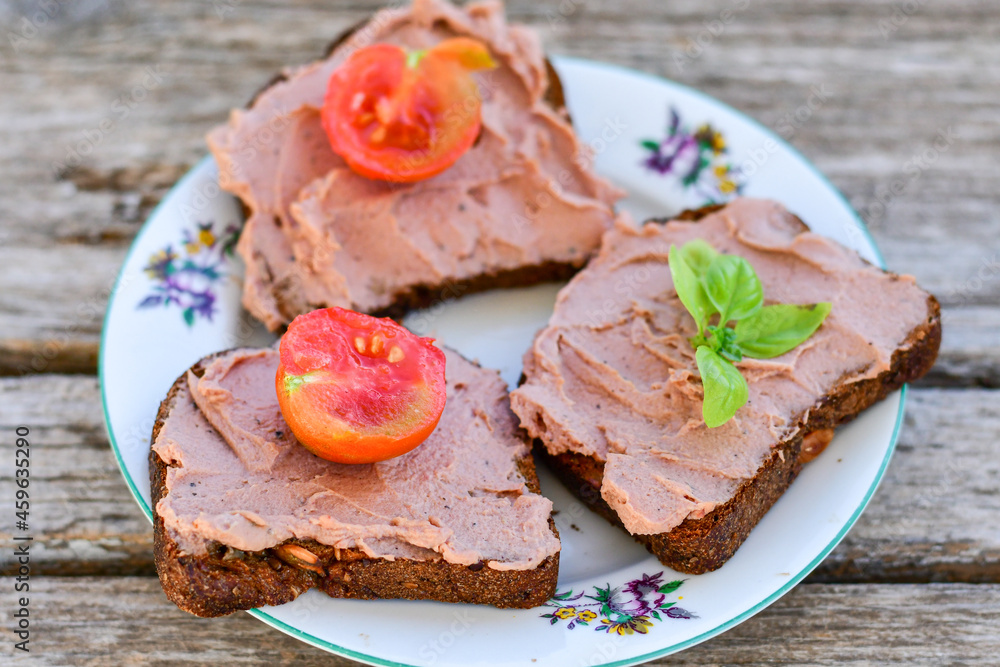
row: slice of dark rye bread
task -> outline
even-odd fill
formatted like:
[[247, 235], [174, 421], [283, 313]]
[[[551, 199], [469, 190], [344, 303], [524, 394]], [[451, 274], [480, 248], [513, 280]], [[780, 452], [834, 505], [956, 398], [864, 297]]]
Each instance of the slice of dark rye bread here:
[[[183, 553], [165, 528], [163, 519], [154, 508], [167, 493], [166, 480], [169, 467], [152, 448], [148, 457], [154, 524], [154, 561], [165, 595], [181, 609], [200, 617], [215, 617], [267, 605], [278, 605], [290, 602], [312, 587], [335, 598], [432, 600], [492, 605], [501, 608], [530, 608], [544, 604], [555, 593], [560, 553], [548, 557], [532, 570], [494, 570], [481, 561], [468, 567], [439, 560], [421, 561], [397, 558], [393, 561], [370, 557], [357, 548], [335, 548], [312, 540], [290, 539], [274, 547], [256, 552], [242, 551], [217, 543], [210, 546], [207, 554], [198, 556]], [[180, 393], [187, 384], [187, 370], [174, 383], [159, 408], [150, 440], [155, 442]], [[516, 462], [528, 490], [539, 494], [539, 484], [531, 453]], [[203, 358], [189, 370], [200, 378], [209, 362], [226, 351]], [[558, 538], [554, 522], [550, 517], [549, 526]]]
[[[803, 448], [803, 441], [813, 435], [821, 451], [835, 428], [852, 420], [864, 410], [904, 385], [925, 375], [936, 361], [942, 333], [939, 302], [928, 294], [926, 320], [910, 332], [905, 345], [893, 353], [889, 369], [870, 379], [839, 385], [817, 405], [793, 420], [799, 428], [795, 436], [775, 446], [754, 477], [746, 480], [729, 501], [718, 506], [700, 519], [688, 518], [667, 533], [633, 536], [666, 566], [683, 573], [700, 574], [718, 569], [733, 555], [755, 526], [795, 479], [804, 463], [818, 455], [815, 447]], [[625, 529], [617, 514], [604, 500], [601, 493], [604, 464], [594, 458], [570, 452], [553, 455], [536, 438], [534, 451], [574, 495], [610, 522]], [[662, 224], [671, 220], [696, 221], [721, 209], [725, 205], [714, 205], [685, 211], [671, 219], [652, 219], [645, 224]], [[797, 218], [804, 231], [808, 227]]]
[[[550, 261], [504, 270], [487, 272], [467, 279], [430, 284], [415, 284], [395, 294], [393, 303], [370, 314], [379, 317], [391, 317], [399, 320], [409, 311], [429, 307], [448, 302], [460, 297], [494, 289], [504, 289], [530, 286], [542, 283], [568, 280], [584, 266], [587, 258], [583, 257], [579, 261], [571, 262]], [[271, 289], [277, 310], [289, 322], [299, 314], [327, 306], [325, 304], [303, 302], [294, 281], [271, 282]], [[548, 83], [543, 99], [554, 110], [563, 115], [571, 123], [562, 83], [550, 60], [546, 57], [545, 64]], [[322, 55], [326, 58], [368, 24], [368, 20], [364, 20], [347, 29], [328, 45]], [[264, 92], [277, 84], [289, 80], [286, 72], [279, 72], [253, 94], [245, 107], [250, 108]], [[253, 259], [265, 275], [274, 276], [263, 253], [255, 252]], [[249, 213], [249, 207], [241, 201], [241, 209], [245, 218]]]

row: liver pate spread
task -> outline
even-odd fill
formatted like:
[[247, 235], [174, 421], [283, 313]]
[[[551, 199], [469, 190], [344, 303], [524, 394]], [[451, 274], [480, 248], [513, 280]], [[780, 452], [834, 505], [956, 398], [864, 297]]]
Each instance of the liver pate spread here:
[[[893, 351], [906, 345], [908, 334], [928, 318], [928, 296], [909, 277], [889, 274], [862, 261], [856, 253], [826, 238], [805, 231], [798, 219], [774, 202], [740, 198], [698, 222], [650, 223], [638, 228], [622, 223], [606, 234], [597, 257], [560, 292], [554, 313], [525, 356], [525, 383], [511, 394], [512, 407], [531, 436], [542, 439], [551, 454], [574, 452], [605, 462], [602, 495], [632, 534], [655, 534], [669, 531], [687, 518], [698, 519], [730, 499], [743, 482], [754, 477], [774, 446], [796, 435], [800, 417], [838, 384], [873, 377], [889, 368]], [[749, 402], [725, 425], [710, 430], [701, 420], [702, 387], [689, 338], [696, 333], [695, 323], [674, 292], [668, 261], [670, 244], [682, 245], [693, 238], [704, 238], [719, 251], [747, 258], [764, 285], [765, 303], [797, 303], [832, 302], [832, 313], [809, 340], [782, 356], [768, 360], [745, 359], [737, 365], [749, 383]]]
[[292, 538], [309, 538], [334, 547], [358, 549], [373, 558], [443, 559], [449, 563], [471, 565], [482, 561], [496, 570], [527, 570], [559, 551], [560, 545], [549, 525], [552, 502], [528, 490], [516, 462], [530, 453], [508, 404], [505, 385], [496, 372], [480, 368], [447, 349], [447, 404], [438, 427], [427, 441], [406, 455], [373, 465], [341, 465], [318, 458], [295, 441], [280, 413], [273, 383], [279, 359], [276, 349], [230, 351], [208, 362], [201, 379], [189, 372], [152, 447], [167, 465], [166, 494], [155, 507], [181, 551], [200, 556], [213, 541], [246, 551], [260, 551]]
[[[323, 306], [341, 306], [369, 313], [385, 308], [408, 291], [551, 262], [582, 266], [613, 221], [612, 204], [623, 194], [593, 173], [588, 149], [579, 142], [562, 110], [554, 110], [543, 100], [548, 84], [544, 55], [535, 34], [523, 27], [505, 24], [500, 3], [476, 3], [460, 8], [442, 0], [416, 0], [412, 6], [381, 11], [322, 61], [285, 73], [285, 78], [261, 93], [248, 110], [233, 110], [228, 125], [213, 130], [207, 140], [219, 166], [221, 187], [239, 196], [250, 212], [238, 248], [247, 265], [243, 300], [249, 310], [274, 330], [297, 314]], [[319, 120], [330, 73], [358, 47], [383, 42], [423, 49], [454, 35], [471, 36], [487, 44], [500, 66], [476, 75], [483, 95], [483, 130], [476, 144], [444, 173], [424, 181], [405, 185], [367, 179], [354, 173], [331, 150]]]

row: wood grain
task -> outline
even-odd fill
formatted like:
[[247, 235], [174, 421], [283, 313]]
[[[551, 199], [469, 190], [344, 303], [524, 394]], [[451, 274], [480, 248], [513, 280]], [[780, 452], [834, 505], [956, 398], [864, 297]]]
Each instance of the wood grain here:
[[[995, 528], [995, 517], [1000, 515], [1000, 494], [994, 481], [1000, 477], [1000, 463], [995, 454], [995, 444], [1000, 438], [1000, 391], [981, 389], [913, 389], [910, 396], [898, 450], [880, 489], [856, 526], [812, 576], [814, 581], [843, 582], [875, 582], [976, 581], [1000, 583], [1000, 535]], [[32, 460], [32, 527], [36, 542], [33, 570], [40, 574], [70, 575], [111, 574], [153, 574], [151, 527], [130, 496], [106, 441], [97, 382], [91, 377], [40, 375], [0, 380], [0, 403], [4, 408], [0, 430], [10, 434], [18, 424], [28, 424], [36, 457]], [[4, 438], [0, 445], [0, 498], [12, 496], [13, 438]], [[0, 533], [0, 574], [9, 574], [15, 566], [10, 556], [10, 532]], [[131, 434], [136, 446], [144, 446], [145, 434]]]
[[[1000, 388], [1000, 314], [1000, 309], [984, 306], [947, 307], [942, 308], [943, 331], [942, 344], [937, 363], [918, 386], [978, 387]], [[37, 373], [97, 374], [99, 338], [92, 325], [88, 325], [61, 330], [54, 324], [55, 335], [40, 339], [0, 338], [0, 376], [18, 376]], [[100, 318], [106, 301], [94, 298], [88, 307], [86, 320]], [[56, 291], [45, 303], [57, 305], [60, 292]], [[30, 307], [45, 311], [43, 306], [33, 301]]]
[[919, 386], [955, 386], [1000, 388], [1000, 316], [1000, 305], [989, 306], [975, 306], [947, 307], [942, 309], [942, 324], [943, 328], [942, 343], [937, 363], [926, 377], [920, 381]]
[[[995, 612], [1000, 603], [1000, 585], [811, 585], [801, 585], [760, 614], [727, 633], [683, 653], [647, 663], [651, 665], [748, 665], [753, 664], [808, 665], [994, 665], [1000, 649]], [[32, 581], [31, 612], [38, 620], [32, 639], [32, 665], [145, 665], [169, 667], [230, 664], [346, 667], [360, 664], [319, 650], [269, 627], [244, 613], [216, 619], [198, 619], [176, 609], [163, 595], [156, 580], [146, 577], [88, 577], [80, 578], [40, 578]], [[0, 656], [13, 652], [9, 629], [3, 628]], [[6, 590], [9, 580], [0, 580]]]
[[[13, 468], [16, 427], [28, 426], [31, 446], [31, 511], [29, 519], [30, 533], [34, 538], [32, 569], [34, 573], [84, 574], [95, 573], [152, 574], [151, 528], [132, 499], [119, 471], [107, 442], [97, 378], [49, 375], [0, 380], [0, 432], [4, 433], [0, 463], [0, 498], [11, 501], [14, 496]], [[0, 540], [6, 553], [0, 559], [0, 572], [8, 573], [13, 570], [11, 544], [13, 514], [9, 513], [0, 524]]]
[[[906, 3], [895, 0], [714, 0], [510, 0], [509, 15], [539, 28], [549, 52], [612, 62], [677, 80], [724, 101], [776, 130], [822, 170], [866, 219], [891, 269], [913, 275], [943, 303], [944, 335], [939, 363], [910, 393], [905, 429], [885, 480], [858, 524], [804, 585], [755, 618], [697, 648], [652, 664], [996, 664], [1000, 648], [1000, 536], [997, 532], [1000, 422], [1000, 196], [995, 182], [1000, 169], [1000, 5], [979, 0]], [[208, 621], [184, 615], [166, 601], [152, 572], [150, 526], [131, 498], [107, 444], [95, 371], [101, 323], [116, 274], [140, 225], [174, 182], [206, 153], [202, 136], [283, 66], [310, 61], [341, 30], [368, 16], [383, 0], [180, 0], [170, 2], [0, 0], [0, 377], [0, 448], [0, 500], [12, 496], [13, 428], [24, 423], [32, 429], [33, 614], [39, 621], [32, 661], [45, 665], [350, 664], [287, 637], [244, 615]], [[0, 574], [11, 572], [9, 518], [0, 520]], [[0, 662], [6, 662], [12, 644], [5, 624]]]
[[[539, 3], [510, 1], [510, 15], [538, 27], [549, 51], [610, 61], [675, 79], [711, 94], [778, 130], [833, 180], [868, 220], [891, 268], [913, 274], [941, 299], [958, 324], [972, 321], [972, 346], [985, 354], [947, 353], [933, 378], [949, 385], [997, 386], [1000, 364], [995, 327], [1000, 299], [1000, 219], [995, 176], [1000, 146], [995, 109], [1000, 88], [998, 22], [986, 18], [1000, 12], [974, 0], [924, 4], [891, 33], [881, 34], [896, 5], [890, 1], [797, 3], [787, 0], [748, 4], [715, 36], [709, 30], [725, 8], [743, 3], [554, 1]], [[188, 1], [172, 3], [82, 3], [91, 10], [63, 10], [29, 39], [1, 46], [0, 90], [17, 92], [0, 96], [0, 293], [0, 341], [0, 372], [93, 370], [71, 354], [23, 360], [3, 353], [20, 341], [37, 341], [51, 349], [68, 341], [86, 347], [85, 358], [93, 358], [104, 308], [115, 273], [141, 222], [174, 180], [206, 153], [202, 136], [281, 67], [314, 59], [331, 37], [382, 4], [378, 1], [273, 3], [260, 0]], [[17, 28], [32, 2], [7, 2], [0, 14], [0, 28]], [[913, 162], [950, 126], [956, 136], [934, 160]], [[815, 86], [823, 99], [808, 107]]]
[[995, 454], [1000, 428], [1000, 392], [979, 390], [914, 389], [909, 392], [903, 430], [887, 475], [862, 517], [841, 544], [813, 574], [812, 581], [917, 581], [1000, 581], [1000, 531], [996, 531], [996, 517], [1000, 515], [1000, 492], [995, 481], [1000, 477], [1000, 460]]

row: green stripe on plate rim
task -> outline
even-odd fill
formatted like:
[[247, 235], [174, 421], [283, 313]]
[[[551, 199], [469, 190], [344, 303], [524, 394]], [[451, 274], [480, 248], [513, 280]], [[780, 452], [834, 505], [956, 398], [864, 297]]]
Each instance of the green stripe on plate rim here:
[[[856, 522], [869, 503], [883, 478], [897, 443], [904, 416], [907, 388], [905, 384], [900, 393], [900, 403], [890, 444], [875, 479], [859, 506], [836, 536], [805, 568], [765, 599], [746, 611], [714, 628], [692, 638], [646, 654], [605, 664], [601, 667], [626, 667], [669, 655], [700, 643], [720, 634], [758, 613], [780, 598], [805, 578], [839, 544]], [[884, 258], [866, 225], [839, 189], [795, 148], [758, 121], [712, 97], [694, 88], [655, 75], [619, 66], [575, 57], [559, 56], [552, 58], [556, 67], [563, 62], [608, 70], [678, 88], [693, 96], [725, 109], [776, 141], [778, 145], [805, 164], [810, 171], [836, 195], [853, 215], [858, 226], [873, 249], [880, 267], [886, 269]], [[103, 322], [99, 354], [99, 376], [105, 425], [117, 464], [132, 494], [149, 521], [153, 521], [152, 512], [125, 466], [117, 442], [111, 429], [104, 384], [105, 334], [111, 310], [110, 306], [125, 269], [148, 226], [171, 196], [169, 192], [148, 217], [128, 252], [116, 282]], [[251, 609], [248, 613], [267, 624], [310, 645], [356, 660], [385, 667], [418, 667], [414, 665], [386, 660], [339, 646], [299, 630], [259, 609]], [[209, 154], [201, 160], [171, 188], [171, 193], [194, 176], [212, 158]]]

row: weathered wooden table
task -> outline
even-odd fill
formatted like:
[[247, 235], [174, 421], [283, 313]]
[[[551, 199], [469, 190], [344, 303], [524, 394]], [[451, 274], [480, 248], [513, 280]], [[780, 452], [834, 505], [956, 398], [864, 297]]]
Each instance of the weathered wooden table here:
[[[656, 664], [811, 663], [997, 664], [1000, 660], [1000, 294], [1000, 4], [981, 1], [761, 0], [675, 1], [513, 0], [509, 14], [538, 27], [551, 51], [619, 63], [693, 85], [781, 131], [832, 179], [868, 221], [891, 269], [912, 274], [943, 303], [945, 331], [940, 360], [931, 375], [912, 389], [898, 451], [881, 488], [857, 526], [810, 578], [779, 602], [729, 633]], [[151, 553], [151, 528], [129, 495], [107, 444], [95, 367], [102, 316], [114, 276], [137, 229], [171, 184], [206, 152], [202, 135], [283, 65], [311, 60], [338, 32], [369, 14], [379, 0], [275, 2], [244, 0], [126, 2], [119, 0], [0, 1], [0, 375], [0, 537], [1, 663], [13, 656], [43, 664], [349, 664], [270, 629], [246, 615], [206, 621], [183, 614], [165, 599], [156, 580]], [[13, 555], [15, 428], [32, 429], [31, 655], [13, 651], [16, 559]]]

